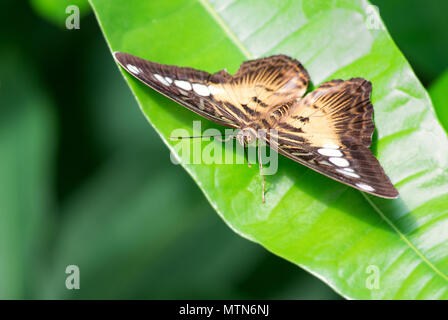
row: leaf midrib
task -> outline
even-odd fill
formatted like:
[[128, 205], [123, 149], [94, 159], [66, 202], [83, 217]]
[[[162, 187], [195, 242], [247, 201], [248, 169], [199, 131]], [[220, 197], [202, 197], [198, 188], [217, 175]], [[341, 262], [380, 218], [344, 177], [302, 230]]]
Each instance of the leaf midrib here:
[[[363, 195], [367, 202], [373, 209], [392, 229], [407, 246], [412, 249], [419, 258], [431, 269], [443, 279], [448, 282], [448, 275], [445, 274], [434, 265], [399, 229], [381, 210], [364, 192], [359, 192]], [[229, 27], [212, 5], [206, 0], [197, 0], [205, 9], [217, 23], [228, 36], [231, 41], [235, 44], [244, 56], [248, 59], [254, 59], [254, 57], [249, 50], [239, 39]], [[215, 207], [215, 211], [219, 211], [217, 207]], [[220, 213], [221, 217], [223, 215]]]

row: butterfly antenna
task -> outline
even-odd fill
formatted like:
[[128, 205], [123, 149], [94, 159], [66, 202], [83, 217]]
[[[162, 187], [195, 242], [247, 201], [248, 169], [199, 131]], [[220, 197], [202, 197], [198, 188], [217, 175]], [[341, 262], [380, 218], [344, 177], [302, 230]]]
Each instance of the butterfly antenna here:
[[215, 139], [221, 142], [226, 142], [236, 137], [234, 134], [227, 134], [229, 135], [224, 135], [224, 137], [227, 137], [223, 139], [222, 136], [215, 136]]
[[[188, 139], [205, 138], [215, 137], [218, 141], [222, 142], [227, 141], [235, 137], [235, 135], [231, 134], [229, 135], [214, 135], [196, 136], [178, 137], [169, 137], [170, 140], [181, 140]], [[222, 139], [223, 136], [227, 138]]]

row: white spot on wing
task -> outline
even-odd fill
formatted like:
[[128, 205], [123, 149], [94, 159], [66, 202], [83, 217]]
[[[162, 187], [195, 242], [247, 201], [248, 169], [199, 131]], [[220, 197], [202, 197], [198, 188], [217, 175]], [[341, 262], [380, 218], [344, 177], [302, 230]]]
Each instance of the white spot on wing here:
[[127, 64], [126, 67], [129, 71], [133, 73], [138, 75], [138, 74], [142, 72], [143, 71], [139, 68], [133, 65], [129, 64]]
[[220, 92], [220, 89], [212, 85], [209, 85], [208, 87], [210, 94], [214, 95]]
[[333, 157], [339, 157], [343, 156], [343, 153], [341, 151], [334, 149], [320, 148], [322, 149], [318, 149], [318, 152], [323, 155]]
[[330, 149], [339, 149], [339, 146], [331, 142], [329, 143], [327, 143], [323, 145], [323, 148]]
[[170, 85], [173, 81], [171, 78], [166, 76], [165, 79]]
[[374, 188], [366, 184], [362, 183], [358, 183], [355, 185], [362, 189], [366, 191], [370, 191], [371, 192], [375, 190]]
[[182, 89], [189, 91], [192, 89], [191, 85], [188, 81], [180, 80], [175, 80], [174, 83], [176, 86]]
[[329, 158], [329, 161], [334, 164], [340, 167], [347, 167], [351, 164], [346, 159], [342, 158], [331, 157], [333, 158]]
[[199, 108], [202, 110], [204, 110], [205, 109], [204, 102], [202, 98], [200, 98]]
[[314, 154], [310, 152], [307, 153], [293, 152], [292, 152], [292, 155], [297, 156], [310, 156]]
[[161, 83], [166, 86], [169, 86], [169, 84], [166, 80], [165, 78], [158, 74], [154, 74], [154, 77]]
[[361, 177], [357, 174], [353, 172], [346, 171], [345, 169], [337, 169], [335, 170], [347, 176], [349, 176], [355, 178], [359, 178]]
[[198, 95], [205, 96], [209, 96], [210, 94], [210, 92], [207, 86], [202, 84], [196, 83], [193, 84], [193, 89]]

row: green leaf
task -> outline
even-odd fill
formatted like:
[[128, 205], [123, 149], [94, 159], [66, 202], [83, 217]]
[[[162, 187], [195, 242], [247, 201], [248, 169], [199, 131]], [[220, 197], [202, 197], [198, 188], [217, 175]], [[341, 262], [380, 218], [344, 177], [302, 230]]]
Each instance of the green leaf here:
[[[336, 78], [364, 77], [373, 83], [373, 101], [375, 109], [376, 137], [373, 149], [402, 196], [396, 200], [385, 200], [365, 195], [281, 157], [277, 174], [268, 177], [267, 201], [264, 205], [260, 200], [261, 179], [255, 166], [250, 169], [243, 165], [183, 164], [217, 212], [234, 231], [316, 275], [346, 298], [403, 299], [448, 298], [448, 293], [447, 216], [448, 192], [448, 140], [437, 120], [427, 94], [380, 21], [375, 19], [367, 1], [344, 0], [336, 1], [297, 0], [285, 1], [224, 0], [128, 1], [125, 7], [120, 1], [90, 0], [111, 51], [125, 51], [153, 61], [197, 68], [212, 72], [225, 68], [233, 73], [243, 60], [278, 53], [290, 55], [300, 60], [307, 69], [315, 86], [324, 81]], [[191, 131], [193, 121], [201, 118], [124, 74], [146, 117], [172, 150], [176, 143], [165, 140], [175, 129], [182, 128]], [[202, 119], [202, 129], [219, 126]], [[204, 147], [210, 143], [203, 140], [200, 144]]]
[[435, 110], [439, 120], [444, 127], [445, 131], [448, 131], [448, 71], [446, 71], [430, 86], [429, 91], [430, 95], [435, 108]]
[[45, 236], [52, 222], [51, 171], [51, 163], [54, 145], [54, 121], [50, 102], [40, 86], [38, 79], [32, 76], [33, 71], [21, 54], [14, 49], [7, 48], [0, 58], [0, 102], [1, 106], [0, 127], [0, 175], [1, 179], [0, 190], [0, 299], [22, 299], [31, 297], [39, 286], [40, 280], [39, 276], [45, 262], [44, 255]]

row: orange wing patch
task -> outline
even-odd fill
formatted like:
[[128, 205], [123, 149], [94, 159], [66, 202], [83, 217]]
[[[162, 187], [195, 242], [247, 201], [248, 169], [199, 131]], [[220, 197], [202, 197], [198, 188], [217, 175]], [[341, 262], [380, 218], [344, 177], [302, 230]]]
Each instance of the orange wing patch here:
[[309, 79], [308, 73], [298, 61], [283, 55], [275, 56], [244, 62], [238, 71], [234, 76], [225, 76], [222, 72], [217, 74], [213, 75], [211, 86], [214, 86], [214, 97], [217, 101], [228, 102], [250, 114], [250, 118], [254, 120], [258, 118], [264, 117], [279, 105], [285, 104], [302, 97], [306, 90], [308, 85]]
[[374, 130], [374, 125], [372, 119], [373, 107], [370, 101], [371, 83], [362, 78], [355, 78], [348, 81], [334, 80], [325, 83], [296, 103], [290, 108], [285, 116], [278, 120], [276, 127], [287, 130], [294, 131], [296, 135], [300, 135], [306, 138], [312, 146], [322, 146], [326, 144], [347, 145], [347, 146], [359, 144], [369, 147], [371, 143], [371, 137]]

